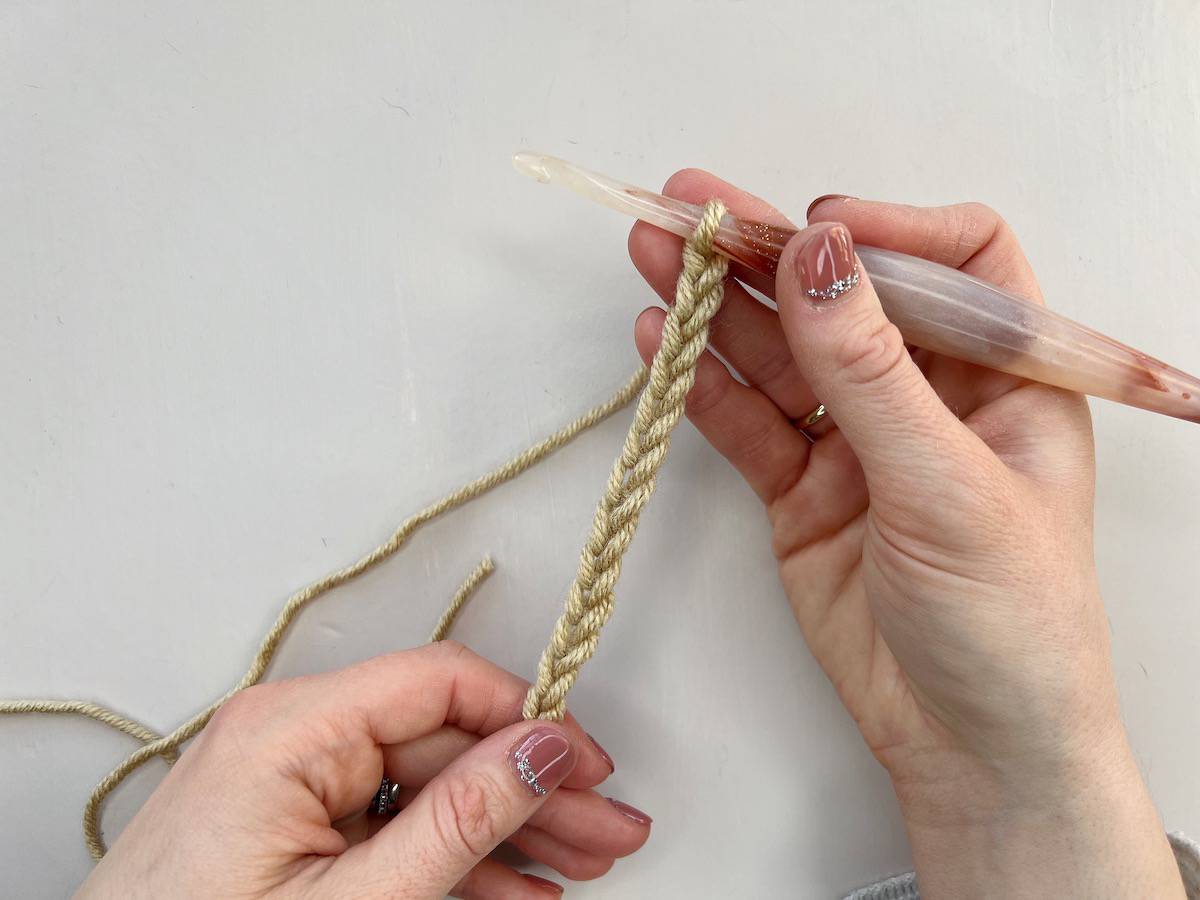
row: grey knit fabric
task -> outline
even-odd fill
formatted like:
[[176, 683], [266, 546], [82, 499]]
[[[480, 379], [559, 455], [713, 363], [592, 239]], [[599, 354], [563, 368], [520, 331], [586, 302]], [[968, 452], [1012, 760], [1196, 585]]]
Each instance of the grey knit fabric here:
[[844, 900], [919, 900], [919, 894], [916, 885], [914, 872], [889, 878], [870, 886], [859, 889], [847, 896]]
[[1180, 869], [1188, 900], [1200, 900], [1200, 844], [1180, 833], [1168, 835]]
[[[1188, 900], [1200, 900], [1200, 844], [1188, 838], [1181, 833], [1167, 835], [1179, 865]], [[920, 900], [914, 873], [909, 873], [889, 878], [872, 885], [857, 890], [846, 896], [844, 900]]]

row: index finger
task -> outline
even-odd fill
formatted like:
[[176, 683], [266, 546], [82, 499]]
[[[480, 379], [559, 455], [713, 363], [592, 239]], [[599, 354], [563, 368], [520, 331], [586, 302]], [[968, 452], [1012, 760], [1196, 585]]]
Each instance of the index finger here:
[[[706, 171], [692, 168], [679, 171], [668, 180], [663, 189], [663, 195], [690, 203], [701, 205], [711, 199], [720, 199], [725, 205], [729, 213], [739, 218], [763, 223], [782, 228], [795, 229], [796, 225], [770, 203]], [[749, 285], [764, 295], [774, 298], [775, 289], [774, 278], [754, 271], [733, 261], [729, 267], [738, 280]]]
[[838, 221], [849, 229], [857, 243], [917, 256], [954, 268], [1036, 302], [1043, 302], [1036, 278], [1012, 228], [997, 212], [984, 204], [971, 202], [937, 207], [920, 207], [831, 195], [815, 200], [809, 211], [809, 222]]

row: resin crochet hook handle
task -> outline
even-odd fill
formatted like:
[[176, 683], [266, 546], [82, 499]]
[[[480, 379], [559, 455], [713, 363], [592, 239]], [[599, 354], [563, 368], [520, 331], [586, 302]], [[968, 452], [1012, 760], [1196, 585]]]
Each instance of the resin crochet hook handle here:
[[[1200, 423], [1200, 380], [1059, 314], [946, 266], [896, 252], [859, 245], [858, 256], [871, 279], [887, 315], [908, 342], [945, 355], [1047, 384]], [[513, 159], [517, 170], [543, 183], [561, 184], [591, 200], [681, 236], [692, 235], [700, 221], [701, 207], [628, 185], [552, 157], [519, 152]], [[721, 253], [757, 272], [773, 277], [783, 249], [795, 231], [726, 215], [714, 243]]]

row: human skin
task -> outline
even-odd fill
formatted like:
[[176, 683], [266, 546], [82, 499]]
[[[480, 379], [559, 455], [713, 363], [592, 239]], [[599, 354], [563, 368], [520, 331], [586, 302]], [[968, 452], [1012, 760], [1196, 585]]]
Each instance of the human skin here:
[[[832, 195], [813, 202], [806, 227], [788, 244], [774, 281], [734, 265], [709, 341], [728, 366], [710, 352], [701, 357], [686, 412], [699, 431], [732, 463], [762, 500], [769, 518], [781, 581], [806, 641], [893, 783], [909, 836], [922, 897], [1183, 897], [1181, 880], [1162, 825], [1134, 761], [1119, 714], [1104, 608], [1097, 585], [1092, 544], [1094, 457], [1089, 409], [1084, 397], [909, 347], [887, 319], [862, 267], [857, 285], [831, 300], [807, 296], [854, 268], [853, 241], [922, 256], [1042, 303], [1038, 284], [1011, 229], [995, 212], [979, 204], [918, 208]], [[700, 170], [684, 170], [670, 179], [663, 193], [693, 203], [719, 197], [736, 216], [782, 226], [791, 224], [772, 206]], [[629, 236], [630, 257], [656, 293], [670, 303], [680, 263], [680, 239], [639, 222]], [[665, 312], [651, 307], [636, 320], [635, 343], [647, 363], [657, 348]], [[810, 440], [794, 425], [820, 403], [829, 411]], [[743, 283], [775, 300], [778, 310], [756, 300]]]
[[[925, 256], [1038, 300], [1041, 294], [1010, 229], [992, 211], [974, 204], [926, 210], [833, 197], [810, 210], [816, 226], [799, 233], [784, 254], [775, 283], [735, 270], [734, 275], [775, 298], [779, 311], [760, 303], [733, 279], [711, 333], [712, 343], [746, 383], [710, 353], [701, 358], [688, 416], [761, 496], [772, 524], [781, 578], [805, 638], [894, 784], [907, 826], [923, 897], [1183, 897], [1180, 876], [1121, 726], [1091, 543], [1093, 464], [1089, 415], [1082, 397], [907, 348], [885, 319], [867, 278], [837, 298], [811, 302], [804, 291], [853, 262], [852, 240]], [[449, 642], [376, 659], [336, 673], [261, 685], [233, 697], [184, 755], [79, 892], [84, 897], [292, 896], [525, 898], [557, 896], [559, 889], [487, 856], [503, 840], [571, 878], [597, 877], [649, 837], [649, 817], [596, 793], [612, 763], [570, 717], [564, 724], [518, 722], [525, 683]], [[704, 173], [688, 171], [674, 177], [664, 192], [692, 202], [719, 196], [740, 216], [786, 225], [770, 206]], [[680, 263], [678, 239], [638, 226], [629, 238], [634, 263], [668, 301]], [[533, 795], [514, 773], [513, 754], [532, 735], [561, 749], [543, 771], [548, 798]], [[385, 825], [362, 815], [385, 772], [403, 786], [404, 809]], [[664, 313], [653, 308], [637, 320], [637, 345], [647, 362], [656, 347]], [[813, 444], [792, 424], [816, 406], [819, 396], [831, 412]]]
[[[520, 721], [527, 684], [451, 641], [380, 657], [338, 672], [265, 684], [242, 691], [225, 704], [137, 814], [78, 892], [82, 898], [267, 898], [320, 897], [431, 900], [450, 894], [470, 900], [534, 900], [560, 896], [560, 885], [521, 873], [488, 854], [503, 841], [572, 879], [594, 879], [648, 840], [651, 819], [629, 805], [608, 800], [595, 790], [613, 771], [612, 759], [569, 717], [562, 723]], [[388, 821], [364, 814], [385, 773], [402, 787], [400, 812]], [[547, 796], [539, 796], [519, 777], [516, 762], [528, 758]]]

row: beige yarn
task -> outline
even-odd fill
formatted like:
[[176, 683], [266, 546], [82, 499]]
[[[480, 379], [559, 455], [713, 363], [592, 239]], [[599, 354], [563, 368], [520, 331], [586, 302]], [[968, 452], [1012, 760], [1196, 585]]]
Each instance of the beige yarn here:
[[446, 639], [460, 611], [480, 583], [496, 570], [494, 563], [490, 556], [485, 556], [472, 572], [467, 577], [456, 593], [431, 634], [428, 642], [435, 643]]
[[[0, 701], [0, 714], [27, 714], [34, 713], [64, 715], [80, 715], [89, 717], [131, 736], [146, 744], [160, 740], [161, 736], [145, 726], [104, 707], [81, 701], [39, 700], [19, 700], [15, 701]], [[172, 750], [164, 750], [160, 755], [171, 764], [177, 760], [177, 754]]]
[[[230, 691], [164, 737], [98, 704], [82, 701], [0, 700], [0, 714], [46, 713], [83, 715], [112, 726], [145, 742], [95, 786], [85, 805], [82, 824], [86, 846], [97, 861], [106, 853], [98, 816], [105, 799], [127, 776], [156, 755], [173, 760], [178, 747], [201, 731], [222, 704], [235, 693], [260, 681], [285, 633], [301, 610], [318, 597], [366, 572], [396, 553], [417, 528], [523, 473], [590, 428], [631, 403], [646, 382], [648, 372], [641, 367], [612, 397], [496, 468], [452, 492], [406, 519], [386, 541], [351, 565], [334, 572], [293, 594], [282, 608], [269, 632], [264, 636], [247, 672]], [[487, 574], [482, 563], [459, 591], [452, 605], [460, 609], [472, 590]]]
[[700, 224], [684, 245], [682, 270], [676, 286], [675, 302], [664, 323], [660, 347], [652, 362], [648, 383], [637, 404], [634, 420], [596, 511], [591, 534], [582, 551], [577, 574], [569, 591], [565, 607], [539, 664], [536, 680], [529, 690], [523, 709], [524, 718], [562, 719], [565, 714], [565, 698], [584, 663], [595, 653], [600, 631], [612, 615], [622, 558], [634, 535], [641, 511], [655, 489], [655, 476], [667, 456], [670, 435], [684, 411], [684, 401], [695, 380], [696, 365], [707, 344], [708, 324], [721, 305], [728, 262], [711, 248], [725, 208], [715, 199], [706, 204]]
[[[144, 743], [95, 786], [83, 810], [83, 837], [93, 858], [99, 860], [106, 851], [98, 818], [105, 799], [127, 776], [156, 755], [173, 764], [180, 746], [200, 732], [227, 699], [262, 679], [281, 641], [298, 614], [312, 601], [377, 566], [400, 550], [415, 529], [516, 477], [631, 402], [643, 388], [632, 425], [601, 500], [566, 605], [539, 666], [537, 679], [525, 701], [525, 718], [563, 718], [566, 696], [580, 669], [595, 651], [599, 630], [611, 617], [621, 559], [635, 532], [639, 514], [653, 492], [655, 475], [666, 457], [670, 434], [683, 412], [684, 398], [694, 382], [696, 364], [705, 347], [709, 322], [721, 303], [727, 262], [711, 250], [724, 207], [717, 201], [710, 201], [695, 235], [686, 242], [675, 304], [664, 325], [662, 345], [649, 371], [642, 367], [613, 396], [498, 467], [455, 490], [406, 519], [388, 539], [360, 559], [299, 590], [288, 599], [263, 639], [246, 673], [227, 693], [165, 736], [100, 705], [84, 701], [28, 700], [0, 701], [0, 714], [72, 714], [86, 716], [130, 735]], [[486, 556], [464, 581], [432, 633], [431, 642], [444, 639], [471, 593], [495, 569], [491, 558]]]

